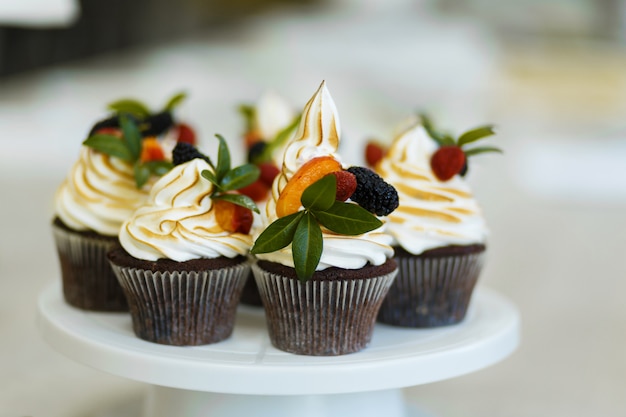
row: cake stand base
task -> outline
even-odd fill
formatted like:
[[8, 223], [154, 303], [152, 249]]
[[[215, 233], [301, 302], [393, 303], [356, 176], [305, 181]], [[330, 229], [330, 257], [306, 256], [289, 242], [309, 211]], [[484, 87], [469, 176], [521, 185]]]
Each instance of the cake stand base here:
[[346, 417], [350, 416], [369, 417], [408, 417], [401, 389], [344, 394], [275, 396], [224, 394], [176, 389], [158, 386], [152, 386], [148, 392], [143, 417], [170, 417], [174, 416], [197, 417], [239, 417], [244, 416], [267, 417]]

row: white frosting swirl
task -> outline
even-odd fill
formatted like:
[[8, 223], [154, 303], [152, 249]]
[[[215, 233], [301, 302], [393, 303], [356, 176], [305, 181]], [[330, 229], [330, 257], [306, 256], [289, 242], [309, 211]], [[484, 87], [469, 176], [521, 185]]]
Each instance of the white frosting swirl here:
[[54, 201], [56, 214], [68, 227], [79, 231], [91, 230], [107, 236], [116, 236], [123, 222], [147, 199], [150, 183], [141, 189], [137, 189], [132, 165], [118, 158], [112, 157], [83, 146], [78, 159], [65, 180], [57, 190]]
[[206, 161], [197, 158], [176, 166], [156, 182], [151, 191], [147, 204], [141, 207], [123, 224], [119, 237], [122, 247], [135, 258], [152, 261], [165, 258], [180, 262], [200, 258], [215, 258], [223, 256], [231, 258], [246, 254], [252, 244], [251, 235], [226, 231], [217, 223], [213, 202], [210, 197], [213, 187], [212, 183], [201, 177], [202, 170], [212, 170]]
[[376, 168], [377, 172], [399, 192], [399, 207], [388, 216], [387, 232], [394, 237], [393, 245], [398, 245], [413, 254], [419, 254], [429, 249], [451, 245], [462, 245], [484, 243], [487, 235], [487, 228], [479, 207], [465, 181], [458, 175], [445, 182], [439, 181], [434, 175], [430, 167], [430, 159], [438, 146], [420, 124], [412, 127], [395, 139], [387, 155], [379, 163]]
[[268, 141], [274, 138], [277, 134], [291, 123], [295, 117], [295, 113], [289, 103], [274, 91], [270, 90], [262, 95], [257, 102], [255, 114], [255, 123], [260, 135], [264, 140]]
[[[278, 218], [276, 212], [276, 202], [287, 183], [303, 164], [316, 157], [331, 156], [339, 161], [337, 153], [340, 127], [335, 103], [323, 82], [317, 91], [304, 108], [302, 119], [296, 134], [286, 148], [281, 172], [274, 181], [271, 196], [266, 205], [266, 224], [270, 224]], [[371, 232], [356, 236], [339, 235], [322, 228], [323, 236], [323, 252], [316, 270], [322, 270], [332, 266], [347, 269], [359, 269], [367, 264], [380, 265], [393, 255], [393, 250], [390, 245], [393, 238], [383, 232], [384, 226]], [[256, 255], [258, 258], [294, 267], [291, 245], [276, 252]]]

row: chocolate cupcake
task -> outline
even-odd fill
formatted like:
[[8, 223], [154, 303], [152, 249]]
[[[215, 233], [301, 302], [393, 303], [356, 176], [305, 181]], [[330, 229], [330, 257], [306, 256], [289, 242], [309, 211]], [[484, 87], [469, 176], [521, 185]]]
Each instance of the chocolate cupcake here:
[[[334, 103], [323, 82], [319, 89], [307, 104], [298, 130], [286, 147], [281, 172], [273, 182], [272, 195], [265, 208], [265, 228], [256, 239], [251, 251], [259, 260], [252, 268], [265, 309], [271, 343], [277, 348], [291, 353], [307, 355], [340, 355], [356, 352], [366, 347], [371, 339], [379, 306], [396, 276], [397, 268], [392, 259], [391, 238], [382, 232], [383, 221], [357, 203], [366, 194], [379, 203], [369, 207], [379, 214], [387, 214], [395, 208], [393, 198], [385, 199], [379, 192], [396, 195], [395, 191], [378, 177], [360, 176], [358, 170], [344, 170], [336, 154], [339, 143], [339, 121]], [[354, 200], [345, 200], [358, 195]]]
[[382, 323], [406, 327], [432, 327], [456, 324], [464, 319], [484, 261], [486, 246], [487, 229], [479, 207], [462, 177], [468, 168], [465, 154], [472, 155], [471, 150], [463, 151], [460, 146], [494, 133], [490, 127], [480, 128], [461, 136], [460, 144], [443, 135], [439, 136], [431, 130], [430, 134], [422, 125], [416, 124], [397, 137], [386, 156], [376, 164], [375, 170], [397, 189], [400, 202], [398, 209], [388, 217], [387, 231], [394, 239], [395, 258], [399, 267], [398, 277], [381, 307], [378, 319]]
[[249, 274], [248, 252], [253, 240], [249, 233], [252, 222], [251, 208], [257, 209], [250, 199], [234, 192], [236, 186], [254, 181], [258, 175], [256, 168], [248, 164], [231, 170], [229, 152], [221, 136], [217, 168], [191, 145], [179, 143], [174, 150], [174, 168], [154, 184], [147, 202], [141, 207], [123, 224], [119, 236], [121, 247], [109, 252], [109, 260], [129, 303], [134, 332], [139, 338], [152, 342], [171, 345], [198, 345], [216, 343], [229, 337], [233, 329], [236, 310], [244, 284]]
[[171, 164], [166, 157], [167, 142], [174, 133], [176, 124], [171, 114], [172, 107], [182, 99], [183, 95], [177, 95], [171, 100], [163, 111], [151, 113], [143, 104], [133, 100], [120, 100], [108, 106], [115, 113], [106, 119], [97, 122], [91, 129], [78, 158], [64, 182], [60, 185], [55, 196], [55, 214], [52, 224], [53, 233], [60, 262], [64, 299], [71, 305], [85, 310], [100, 311], [127, 311], [128, 307], [125, 296], [106, 258], [106, 254], [118, 241], [117, 237], [122, 224], [148, 197], [149, 190], [155, 179], [170, 168]]

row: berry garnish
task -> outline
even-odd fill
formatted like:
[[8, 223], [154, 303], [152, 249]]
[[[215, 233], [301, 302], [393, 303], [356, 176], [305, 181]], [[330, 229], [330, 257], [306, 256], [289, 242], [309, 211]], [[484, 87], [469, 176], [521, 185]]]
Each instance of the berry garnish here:
[[177, 142], [187, 143], [192, 145], [196, 145], [196, 135], [194, 130], [187, 124], [183, 123], [180, 123], [176, 125], [177, 131]]
[[279, 169], [272, 163], [268, 162], [266, 163], [262, 163], [258, 164], [260, 171], [260, 176], [259, 180], [266, 184], [269, 187], [271, 187], [275, 178], [280, 172]]
[[142, 121], [141, 126], [142, 136], [157, 136], [162, 134], [169, 129], [174, 125], [174, 121], [172, 115], [170, 111], [163, 111], [150, 115]]
[[121, 138], [123, 134], [119, 127], [104, 127], [96, 130], [95, 133], [99, 134], [116, 136]]
[[207, 163], [211, 164], [209, 157], [205, 155], [198, 151], [196, 147], [188, 143], [184, 142], [177, 142], [177, 143], [172, 152], [173, 162], [174, 165], [179, 165], [183, 163], [187, 162], [193, 159], [198, 158], [205, 160]]
[[489, 152], [503, 152], [498, 148], [489, 146], [466, 149], [465, 145], [472, 143], [484, 138], [495, 134], [493, 126], [489, 125], [476, 128], [465, 132], [456, 140], [450, 135], [436, 131], [433, 126], [431, 120], [425, 115], [421, 115], [422, 123], [428, 133], [440, 146], [431, 157], [430, 164], [434, 174], [440, 181], [448, 181], [457, 174], [464, 176], [467, 172], [468, 168], [468, 164], [467, 160], [469, 156]]
[[365, 159], [368, 166], [373, 168], [386, 154], [386, 149], [382, 145], [378, 143], [373, 141], [369, 141], [366, 145], [365, 152]]
[[466, 163], [466, 155], [460, 147], [456, 146], [443, 146], [438, 149], [435, 152], [432, 156], [430, 162], [431, 168], [436, 177], [441, 181], [446, 181], [450, 179], [461, 172]]
[[386, 216], [395, 210], [399, 204], [399, 198], [396, 189], [392, 186], [384, 181], [380, 176], [370, 169], [362, 167], [351, 167], [346, 170], [356, 177], [357, 186], [355, 191], [350, 198], [366, 210], [379, 216]]
[[335, 199], [338, 201], [345, 201], [352, 196], [356, 189], [357, 185], [356, 177], [351, 173], [347, 171], [343, 170], [341, 171], [337, 171], [332, 173], [336, 178], [337, 184], [336, 189], [337, 187]]
[[103, 129], [108, 128], [112, 128], [119, 129], [120, 126], [119, 121], [119, 117], [120, 116], [117, 115], [101, 120], [95, 123], [88, 134], [88, 137], [100, 132]]
[[251, 210], [231, 202], [223, 200], [214, 200], [214, 207], [216, 215], [216, 220], [222, 229], [228, 232], [237, 233], [248, 234], [251, 228], [253, 221], [253, 215]]
[[270, 188], [268, 185], [259, 178], [258, 180], [247, 186], [243, 187], [238, 190], [240, 193], [249, 197], [255, 202], [259, 202], [264, 200], [268, 197]]
[[336, 175], [325, 175], [320, 179], [307, 186], [301, 195], [300, 202], [304, 209], [279, 218], [267, 227], [256, 240], [251, 250], [252, 255], [273, 252], [291, 245], [292, 256], [297, 276], [302, 280], [307, 280], [312, 277], [320, 261], [323, 250], [323, 234], [321, 226], [337, 234], [353, 236], [362, 234], [376, 229], [382, 225], [381, 221], [358, 205], [334, 200], [337, 193]]
[[259, 159], [267, 147], [267, 143], [261, 140], [259, 140], [249, 146], [247, 158], [248, 162], [252, 163]]

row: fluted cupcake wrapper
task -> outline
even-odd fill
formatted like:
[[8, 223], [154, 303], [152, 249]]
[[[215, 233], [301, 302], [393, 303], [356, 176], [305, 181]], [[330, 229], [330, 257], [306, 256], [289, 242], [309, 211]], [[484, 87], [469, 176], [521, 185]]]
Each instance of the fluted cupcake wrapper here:
[[[243, 304], [256, 307], [261, 307], [263, 306], [259, 291], [255, 280], [253, 274], [252, 270], [250, 270], [250, 277], [247, 279], [242, 291], [240, 302]], [[254, 260], [250, 255], [249, 258], [250, 262], [254, 262]]]
[[156, 343], [181, 346], [211, 344], [228, 338], [232, 333], [241, 291], [249, 272], [249, 264], [246, 262], [235, 266], [212, 270], [190, 271], [155, 271], [119, 266], [112, 263], [112, 267], [128, 299], [134, 332], [139, 338]]
[[52, 228], [61, 268], [62, 283], [64, 298], [66, 302], [75, 307], [92, 311], [128, 311], [128, 305], [124, 293], [117, 280], [109, 264], [106, 255], [113, 245], [117, 244], [117, 237], [99, 236], [92, 236], [70, 231], [53, 224]]
[[441, 257], [418, 256], [396, 257], [399, 273], [382, 304], [378, 317], [379, 322], [397, 326], [422, 328], [442, 326], [455, 324], [463, 320], [466, 314], [474, 288], [483, 265], [485, 251], [476, 253]]
[[377, 277], [334, 280], [310, 280], [303, 282], [296, 279], [274, 274], [260, 268], [257, 264], [253, 264], [252, 268], [265, 309], [269, 335], [272, 343], [278, 349], [297, 354], [320, 356], [332, 356], [356, 352], [366, 347], [371, 339], [380, 305], [396, 275], [397, 269], [389, 274]]

